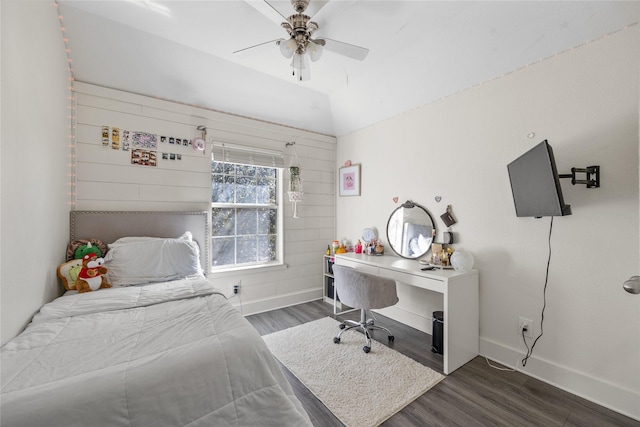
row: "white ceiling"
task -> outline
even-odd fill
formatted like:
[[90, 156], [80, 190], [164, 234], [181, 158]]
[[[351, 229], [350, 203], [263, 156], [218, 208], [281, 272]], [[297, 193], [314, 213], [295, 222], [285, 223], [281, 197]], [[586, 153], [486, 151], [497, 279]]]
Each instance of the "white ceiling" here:
[[[233, 55], [233, 51], [288, 36], [272, 16], [259, 11], [264, 4], [261, 0], [199, 1], [109, 0], [59, 0], [76, 80], [231, 113], [327, 134], [340, 136], [492, 79], [637, 23], [640, 19], [640, 1], [469, 1], [382, 1], [312, 0], [308, 12], [321, 27], [313, 36], [325, 37], [368, 48], [370, 52], [364, 61], [357, 61], [326, 50], [319, 61], [311, 64], [311, 80], [301, 82], [291, 75], [290, 60], [282, 57], [275, 43], [264, 44], [243, 55]], [[268, 2], [284, 16], [293, 14], [289, 0], [275, 0]]]

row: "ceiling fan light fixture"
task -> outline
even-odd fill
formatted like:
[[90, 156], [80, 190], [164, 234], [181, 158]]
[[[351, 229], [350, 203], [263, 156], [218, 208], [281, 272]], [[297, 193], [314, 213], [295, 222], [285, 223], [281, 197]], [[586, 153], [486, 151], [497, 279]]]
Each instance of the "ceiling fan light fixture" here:
[[287, 40], [282, 40], [278, 43], [280, 50], [281, 54], [286, 58], [291, 58], [294, 54], [295, 53], [297, 48], [297, 44], [295, 40], [291, 38]]
[[[368, 49], [342, 42], [322, 37], [318, 38], [312, 38], [314, 33], [321, 28], [316, 21], [311, 21], [311, 16], [304, 14], [311, 0], [289, 0], [294, 9], [295, 13], [286, 18], [266, 0], [253, 2], [254, 3], [268, 6], [269, 14], [274, 14], [286, 20], [284, 22], [280, 21], [280, 26], [288, 33], [289, 39], [279, 39], [275, 41], [283, 57], [291, 60], [291, 66], [293, 70], [293, 75], [300, 81], [310, 80], [310, 62], [316, 62], [321, 59], [325, 46], [329, 51], [358, 60], [364, 60], [368, 53]], [[270, 41], [233, 52], [242, 53], [249, 49], [274, 42]], [[329, 0], [318, 0], [318, 5], [314, 13], [324, 6]], [[258, 10], [263, 11], [264, 7], [259, 7]]]
[[311, 61], [315, 62], [319, 60], [321, 57], [323, 53], [323, 46], [320, 44], [312, 42], [314, 41], [309, 41], [306, 50], [310, 57]]

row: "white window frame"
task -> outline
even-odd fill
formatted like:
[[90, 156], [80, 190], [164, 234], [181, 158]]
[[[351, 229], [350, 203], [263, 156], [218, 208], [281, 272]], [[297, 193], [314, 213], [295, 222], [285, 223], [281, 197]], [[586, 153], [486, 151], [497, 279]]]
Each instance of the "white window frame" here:
[[[227, 272], [285, 266], [283, 245], [284, 239], [284, 215], [283, 196], [284, 192], [283, 183], [284, 167], [266, 165], [262, 164], [255, 164], [254, 166], [272, 168], [276, 170], [276, 203], [275, 207], [276, 211], [276, 259], [272, 261], [218, 266], [213, 266], [213, 259], [209, 259], [209, 268], [210, 272], [215, 273]], [[211, 202], [211, 209], [216, 208], [257, 208], [272, 207], [275, 205], [232, 203], [223, 203]], [[213, 227], [211, 227], [211, 234], [210, 239], [212, 247], [213, 245]], [[221, 162], [225, 159], [215, 159], [212, 155], [211, 164], [215, 161]], [[226, 163], [241, 164], [247, 164], [238, 162], [229, 161]]]

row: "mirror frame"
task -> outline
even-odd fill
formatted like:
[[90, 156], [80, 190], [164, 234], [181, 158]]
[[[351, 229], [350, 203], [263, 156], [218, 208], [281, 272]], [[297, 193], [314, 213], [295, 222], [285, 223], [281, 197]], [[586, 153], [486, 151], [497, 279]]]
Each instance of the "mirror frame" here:
[[387, 240], [388, 245], [390, 246], [394, 253], [403, 258], [410, 259], [418, 259], [428, 254], [431, 250], [431, 244], [425, 252], [415, 257], [411, 256], [401, 255], [401, 249], [396, 249], [392, 243], [389, 237], [389, 226], [394, 215], [398, 211], [405, 208], [409, 209], [414, 208], [418, 208], [425, 212], [431, 222], [432, 230], [433, 228], [434, 233], [437, 233], [436, 222], [430, 212], [423, 206], [411, 201], [412, 200], [407, 200], [407, 201], [393, 210], [387, 222], [386, 232]]

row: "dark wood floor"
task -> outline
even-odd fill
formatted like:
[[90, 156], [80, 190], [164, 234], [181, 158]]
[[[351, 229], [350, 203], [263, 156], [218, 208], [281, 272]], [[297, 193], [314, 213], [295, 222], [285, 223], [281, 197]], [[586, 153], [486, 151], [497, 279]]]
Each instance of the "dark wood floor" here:
[[[550, 426], [640, 426], [639, 422], [520, 373], [497, 370], [489, 366], [484, 358], [478, 357], [448, 376], [433, 388], [385, 422], [383, 426]], [[331, 305], [317, 301], [246, 317], [260, 333], [264, 335], [328, 316], [333, 317]], [[431, 352], [431, 336], [380, 315], [376, 315], [376, 323], [390, 328], [395, 337], [390, 347], [433, 369], [442, 372], [442, 357]], [[344, 426], [321, 402], [287, 370], [282, 368], [313, 422], [317, 427]], [[366, 393], [375, 393], [375, 388], [385, 386], [372, 384], [371, 389], [358, 391], [366, 402]], [[359, 313], [350, 313], [339, 318], [359, 319]], [[386, 335], [376, 337], [380, 342], [387, 343]]]

